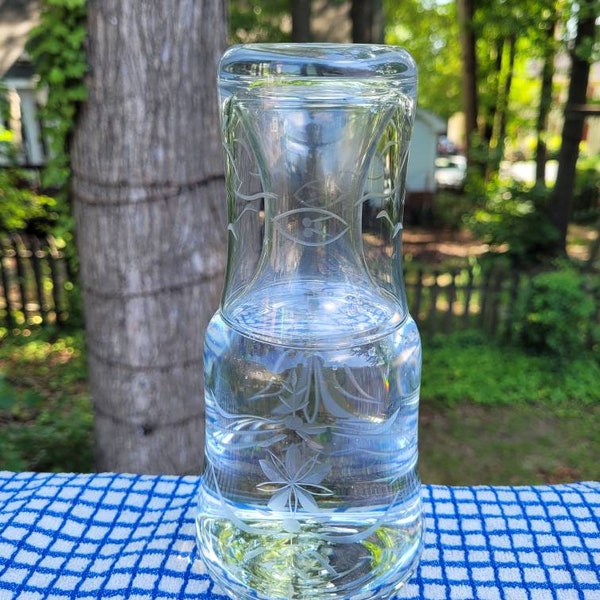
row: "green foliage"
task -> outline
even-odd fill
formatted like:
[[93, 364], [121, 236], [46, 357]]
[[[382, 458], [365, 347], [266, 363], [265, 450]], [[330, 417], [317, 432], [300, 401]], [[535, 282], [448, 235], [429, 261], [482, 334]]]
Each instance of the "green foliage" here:
[[595, 21], [596, 35], [587, 36], [580, 39], [578, 44], [573, 49], [575, 55], [578, 59], [587, 61], [591, 64], [600, 60], [600, 40], [598, 40], [598, 16], [600, 13], [600, 0], [580, 0], [572, 3], [573, 17], [579, 21], [591, 19]]
[[386, 26], [385, 39], [386, 43], [404, 46], [413, 56], [419, 68], [418, 96], [420, 106], [446, 118], [461, 110], [460, 84], [461, 78], [460, 48], [458, 38], [458, 25], [455, 2], [424, 2], [420, 0], [404, 0], [400, 2], [393, 0], [385, 0], [384, 7]]
[[467, 222], [473, 233], [492, 246], [505, 252], [513, 263], [519, 265], [527, 265], [542, 261], [548, 254], [557, 238], [557, 233], [546, 209], [549, 198], [548, 191], [536, 187], [530, 188], [518, 183], [501, 184], [495, 183], [488, 185], [485, 194], [485, 204], [475, 209], [473, 213], [467, 217]]
[[594, 156], [580, 159], [577, 164], [577, 168], [575, 188], [573, 202], [573, 219], [578, 222], [590, 222], [594, 221], [600, 217], [600, 157]]
[[41, 330], [32, 334], [27, 330], [20, 336], [5, 337], [0, 348], [0, 469], [46, 471], [93, 471], [92, 426], [92, 413], [87, 388], [85, 359], [83, 349], [83, 335], [79, 333], [54, 337], [55, 332]]
[[517, 304], [515, 327], [515, 339], [526, 348], [553, 356], [564, 361], [586, 351], [588, 347], [590, 324], [595, 311], [595, 303], [591, 292], [586, 289], [584, 276], [569, 265], [563, 265], [554, 270], [535, 275]]
[[40, 112], [44, 123], [44, 135], [49, 143], [49, 161], [43, 172], [42, 182], [45, 187], [56, 191], [58, 219], [53, 233], [71, 243], [74, 226], [69, 202], [70, 164], [69, 144], [79, 108], [86, 97], [84, 78], [87, 68], [86, 54], [84, 45], [86, 36], [86, 0], [42, 0], [41, 22], [31, 33], [27, 49], [34, 60], [36, 71], [40, 78], [39, 86], [47, 90], [47, 102]]
[[290, 5], [289, 0], [232, 0], [230, 4], [229, 25], [231, 43], [270, 42], [281, 42], [290, 41], [290, 31], [285, 30], [284, 23], [290, 12]]
[[448, 229], [458, 231], [464, 227], [466, 216], [472, 212], [474, 208], [472, 197], [463, 193], [451, 191], [438, 191], [435, 196], [434, 200], [433, 219], [433, 226], [438, 229]]
[[30, 171], [18, 167], [15, 160], [16, 152], [12, 143], [13, 136], [10, 131], [2, 129], [0, 125], [0, 156], [5, 157], [13, 164], [0, 168], [0, 205], [2, 209], [0, 213], [0, 234], [20, 230], [27, 230], [43, 233], [55, 220], [57, 215], [54, 213], [55, 199], [40, 193], [40, 187], [35, 174]]
[[445, 405], [452, 406], [465, 402], [483, 405], [512, 405], [528, 403], [545, 403], [567, 411], [570, 406], [581, 407], [600, 404], [600, 363], [589, 353], [571, 353], [568, 364], [558, 368], [556, 363], [543, 355], [534, 355], [517, 346], [503, 345], [490, 340], [478, 331], [466, 331], [447, 336], [438, 336], [424, 343], [424, 354], [422, 395], [424, 399], [443, 401]]
[[38, 233], [46, 232], [56, 218], [55, 209], [55, 200], [48, 196], [38, 193], [36, 183], [31, 181], [30, 173], [15, 167], [0, 168], [0, 204], [3, 208], [0, 212], [0, 233], [22, 230], [27, 230]]

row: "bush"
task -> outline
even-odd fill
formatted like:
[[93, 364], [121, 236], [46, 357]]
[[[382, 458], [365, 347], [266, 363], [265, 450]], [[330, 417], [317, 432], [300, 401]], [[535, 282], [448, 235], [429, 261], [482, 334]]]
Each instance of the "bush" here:
[[449, 229], [454, 231], [458, 231], [464, 227], [465, 216], [473, 210], [473, 202], [471, 197], [463, 193], [454, 191], [439, 191], [435, 193], [433, 209], [433, 226], [438, 229]]
[[19, 167], [16, 163], [16, 152], [12, 143], [12, 134], [0, 126], [0, 155], [9, 161], [9, 165], [0, 167], [0, 233], [15, 231], [29, 231], [33, 233], [46, 233], [56, 219], [54, 199], [41, 193], [37, 173]]
[[547, 190], [539, 188], [528, 188], [520, 184], [513, 183], [508, 186], [500, 185], [489, 191], [485, 206], [474, 211], [468, 218], [467, 222], [473, 233], [494, 247], [502, 249], [515, 265], [528, 265], [540, 262], [550, 253], [559, 234], [551, 221], [546, 208], [549, 197]]
[[584, 276], [570, 266], [561, 266], [555, 270], [535, 275], [519, 300], [516, 309], [515, 332], [516, 340], [528, 349], [552, 355], [561, 359], [571, 358], [587, 349], [589, 340], [590, 328], [595, 309], [595, 304], [592, 294], [586, 290]]
[[576, 222], [587, 223], [594, 221], [600, 216], [600, 160], [596, 158], [592, 159], [581, 159], [578, 163], [573, 202], [573, 218]]

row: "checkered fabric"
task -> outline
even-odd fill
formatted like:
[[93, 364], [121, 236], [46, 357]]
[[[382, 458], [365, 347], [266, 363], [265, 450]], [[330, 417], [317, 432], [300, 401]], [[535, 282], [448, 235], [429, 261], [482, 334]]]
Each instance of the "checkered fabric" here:
[[[98, 598], [227, 600], [210, 579], [196, 554], [194, 524], [195, 500], [199, 479], [192, 477], [162, 477], [116, 474], [40, 474], [0, 472], [0, 599], [94, 599]], [[398, 596], [398, 600], [600, 600], [600, 482], [589, 482], [549, 486], [505, 487], [461, 487], [423, 486], [423, 495], [427, 524], [426, 545], [419, 570]]]

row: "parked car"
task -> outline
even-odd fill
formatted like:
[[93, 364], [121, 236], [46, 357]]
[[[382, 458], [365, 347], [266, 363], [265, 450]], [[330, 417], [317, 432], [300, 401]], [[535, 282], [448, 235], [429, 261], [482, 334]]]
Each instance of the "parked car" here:
[[436, 184], [438, 189], [450, 189], [459, 191], [463, 190], [466, 178], [467, 166], [466, 158], [461, 155], [452, 155], [448, 156], [440, 156], [435, 159], [435, 176]]

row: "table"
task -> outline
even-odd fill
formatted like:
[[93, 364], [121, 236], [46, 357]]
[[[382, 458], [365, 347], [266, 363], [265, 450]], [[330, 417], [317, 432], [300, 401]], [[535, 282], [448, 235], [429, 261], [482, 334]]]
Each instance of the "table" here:
[[[0, 472], [0, 599], [94, 599], [99, 598], [228, 600], [206, 573], [195, 551], [194, 512], [199, 478], [118, 474], [44, 474]], [[496, 487], [485, 486], [465, 487], [423, 486], [424, 507], [428, 526], [424, 554], [418, 571], [397, 597], [401, 600], [600, 600], [600, 481], [546, 486]]]

